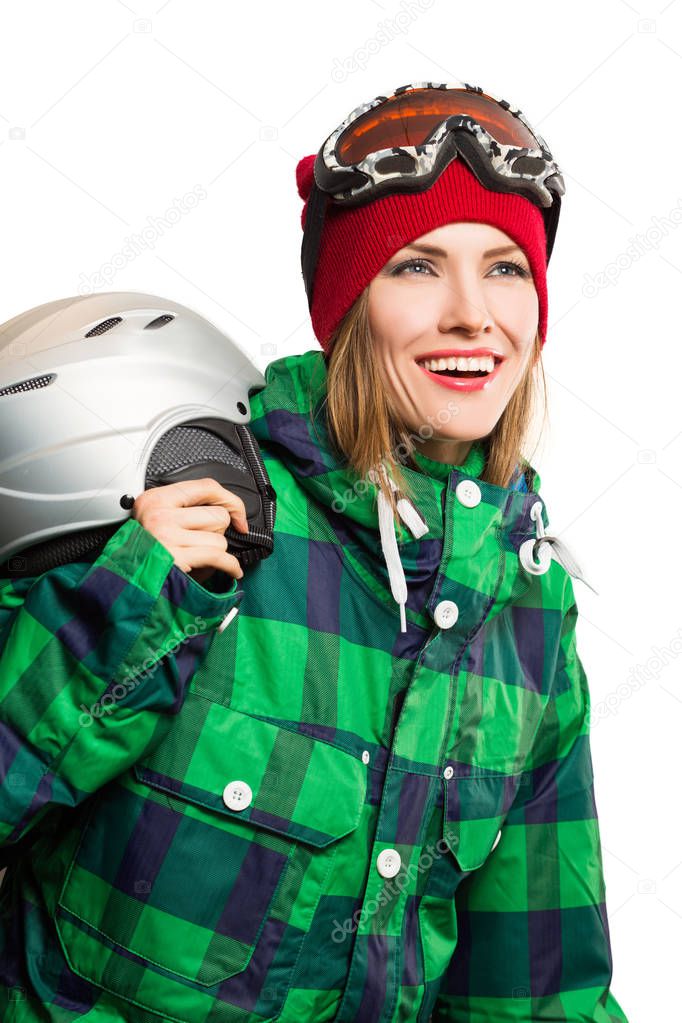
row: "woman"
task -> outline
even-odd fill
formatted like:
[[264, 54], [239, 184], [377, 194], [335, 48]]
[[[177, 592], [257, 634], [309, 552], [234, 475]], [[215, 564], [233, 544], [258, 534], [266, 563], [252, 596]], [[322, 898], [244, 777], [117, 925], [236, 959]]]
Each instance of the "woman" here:
[[[520, 116], [472, 87], [448, 89], [423, 83], [355, 110], [319, 151], [298, 163], [297, 184], [304, 204], [302, 264], [314, 328], [322, 349], [276, 360], [266, 369], [266, 386], [251, 398], [251, 423], [278, 498], [274, 552], [242, 574], [222, 535], [231, 517], [246, 528], [240, 499], [207, 480], [147, 490], [93, 565], [51, 571], [20, 598], [10, 582], [0, 586], [4, 648], [0, 686], [0, 716], [8, 766], [0, 836], [7, 845], [35, 830], [30, 862], [13, 863], [0, 897], [2, 1020], [227, 1021], [480, 1022], [491, 1020], [628, 1022], [609, 987], [612, 967], [589, 739], [589, 689], [576, 646], [577, 607], [570, 574], [540, 539], [548, 522], [538, 474], [522, 455], [547, 321], [546, 271], [564, 185], [542, 140], [520, 152], [504, 133], [530, 130]], [[102, 644], [86, 666], [104, 687], [178, 620], [200, 615], [212, 644], [161, 658], [142, 684], [93, 727], [59, 731], [60, 715], [33, 703], [41, 670], [26, 652], [49, 601], [95, 615], [97, 573], [117, 586], [106, 620], [127, 642]], [[80, 696], [78, 679], [58, 699], [67, 707]], [[238, 577], [224, 588], [214, 568]]]

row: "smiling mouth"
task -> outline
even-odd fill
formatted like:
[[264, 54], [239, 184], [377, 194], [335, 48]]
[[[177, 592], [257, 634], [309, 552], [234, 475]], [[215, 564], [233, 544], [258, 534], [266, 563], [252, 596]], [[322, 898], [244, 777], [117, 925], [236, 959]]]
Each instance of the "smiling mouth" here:
[[434, 368], [435, 362], [431, 360], [425, 360], [417, 361], [417, 365], [431, 373], [434, 373], [441, 376], [447, 376], [464, 380], [465, 379], [484, 378], [490, 376], [503, 360], [500, 356], [494, 355], [480, 361], [485, 361], [487, 368], [479, 369], [451, 368], [447, 367], [442, 369]]

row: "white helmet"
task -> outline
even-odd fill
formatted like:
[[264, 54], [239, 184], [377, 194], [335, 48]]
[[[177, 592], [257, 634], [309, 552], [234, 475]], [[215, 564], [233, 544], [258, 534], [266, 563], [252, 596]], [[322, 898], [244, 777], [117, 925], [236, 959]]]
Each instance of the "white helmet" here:
[[136, 497], [151, 486], [210, 475], [244, 499], [250, 528], [248, 535], [228, 527], [229, 550], [245, 564], [272, 552], [275, 499], [255, 438], [246, 425], [250, 420], [249, 393], [265, 386], [265, 378], [235, 342], [197, 313], [175, 302], [144, 293], [112, 292], [68, 298], [40, 305], [0, 325], [0, 575], [36, 575], [57, 564], [95, 555], [128, 516]]

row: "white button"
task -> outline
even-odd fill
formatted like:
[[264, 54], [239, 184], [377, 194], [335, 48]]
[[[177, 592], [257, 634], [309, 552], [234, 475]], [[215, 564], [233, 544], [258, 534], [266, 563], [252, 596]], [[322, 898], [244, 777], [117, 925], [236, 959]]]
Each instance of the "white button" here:
[[393, 849], [385, 849], [377, 856], [377, 869], [381, 876], [385, 878], [392, 878], [399, 872], [401, 864], [401, 857], [397, 850]]
[[473, 480], [465, 479], [460, 481], [455, 489], [455, 494], [458, 499], [464, 506], [472, 508], [479, 504], [481, 500], [481, 491], [479, 486]]
[[491, 851], [494, 850], [498, 843], [501, 837], [501, 830], [499, 830], [496, 837], [492, 847]]
[[363, 764], [368, 764], [370, 760], [370, 754], [368, 750], [364, 750], [362, 754], [362, 760]]
[[229, 624], [238, 612], [239, 608], [238, 606], [234, 606], [230, 611], [223, 620], [217, 627], [217, 632], [222, 632]]
[[229, 783], [225, 788], [223, 792], [223, 800], [228, 808], [234, 810], [239, 811], [248, 807], [252, 800], [252, 788], [245, 782], [240, 780], [236, 780]]
[[445, 629], [451, 628], [457, 620], [458, 616], [458, 608], [455, 602], [449, 600], [445, 600], [438, 603], [434, 611], [434, 621], [440, 628]]
[[449, 765], [445, 769], [442, 776], [446, 779], [449, 779], [453, 777], [454, 771], [453, 767]]

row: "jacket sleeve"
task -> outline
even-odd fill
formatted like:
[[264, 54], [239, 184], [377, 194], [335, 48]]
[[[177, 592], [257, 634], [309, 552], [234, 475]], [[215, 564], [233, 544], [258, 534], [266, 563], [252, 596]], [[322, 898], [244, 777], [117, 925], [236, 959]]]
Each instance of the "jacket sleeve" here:
[[64, 564], [37, 577], [20, 580], [0, 579], [0, 846], [9, 847], [23, 838], [53, 805], [75, 806], [142, 756], [168, 729], [182, 705], [187, 685], [207, 650], [214, 629], [221, 628], [243, 596], [235, 578], [226, 593], [211, 593], [176, 565], [171, 552], [135, 519], [130, 518], [112, 535], [95, 561]]
[[456, 891], [458, 946], [441, 984], [432, 1023], [507, 1023], [563, 1020], [567, 1023], [629, 1023], [611, 990], [612, 961], [589, 735], [590, 698], [587, 678], [576, 645], [577, 608], [570, 575], [566, 574], [561, 602], [561, 626], [549, 698], [498, 843], [482, 867], [465, 878]]

